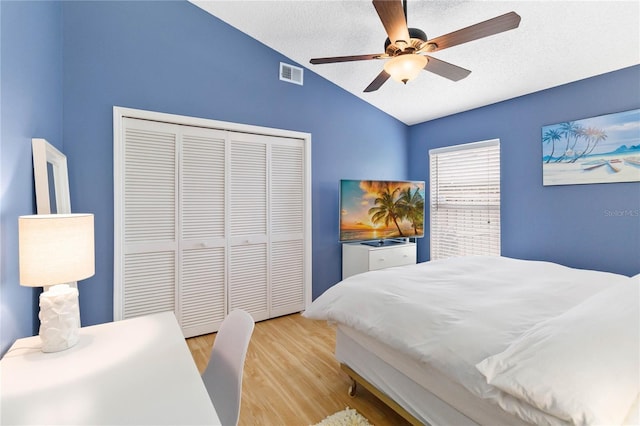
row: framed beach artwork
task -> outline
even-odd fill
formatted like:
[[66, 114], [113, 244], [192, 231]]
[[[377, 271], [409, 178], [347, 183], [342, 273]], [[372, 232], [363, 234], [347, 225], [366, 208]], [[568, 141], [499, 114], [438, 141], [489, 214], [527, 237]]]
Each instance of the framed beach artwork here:
[[582, 184], [628, 182], [640, 182], [640, 109], [626, 111], [544, 126], [542, 131], [543, 186]]

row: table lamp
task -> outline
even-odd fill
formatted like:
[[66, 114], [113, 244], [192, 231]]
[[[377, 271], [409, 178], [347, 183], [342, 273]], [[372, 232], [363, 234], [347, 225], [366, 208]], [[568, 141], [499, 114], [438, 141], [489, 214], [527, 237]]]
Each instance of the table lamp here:
[[50, 287], [40, 294], [39, 302], [40, 310], [39, 314], [40, 324], [39, 334], [42, 339], [42, 352], [58, 352], [69, 348], [77, 344], [80, 319], [77, 288], [71, 287], [67, 284], [94, 276], [95, 266], [94, 241], [94, 214], [52, 214], [23, 216], [19, 217], [19, 257], [20, 285], [32, 287]]

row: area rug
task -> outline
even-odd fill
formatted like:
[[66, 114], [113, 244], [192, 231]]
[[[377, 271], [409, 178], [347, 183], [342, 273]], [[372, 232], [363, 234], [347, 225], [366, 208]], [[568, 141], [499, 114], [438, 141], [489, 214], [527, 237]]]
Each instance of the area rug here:
[[313, 426], [372, 426], [366, 418], [360, 414], [354, 409], [347, 407], [346, 409], [331, 415], [327, 417], [320, 422]]

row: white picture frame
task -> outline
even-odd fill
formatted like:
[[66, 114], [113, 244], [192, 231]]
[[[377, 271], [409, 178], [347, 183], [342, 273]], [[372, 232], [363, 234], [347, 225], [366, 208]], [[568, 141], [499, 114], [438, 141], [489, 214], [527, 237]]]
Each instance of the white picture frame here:
[[35, 185], [37, 214], [56, 214], [54, 213], [66, 214], [71, 213], [68, 179], [67, 162], [66, 156], [45, 140], [40, 138], [32, 138], [32, 144], [34, 175]]
[[[67, 214], [71, 213], [71, 209], [68, 178], [67, 160], [66, 156], [52, 145], [46, 140], [41, 138], [32, 138], [32, 150], [37, 214]], [[77, 283], [73, 282], [68, 285], [77, 288]]]

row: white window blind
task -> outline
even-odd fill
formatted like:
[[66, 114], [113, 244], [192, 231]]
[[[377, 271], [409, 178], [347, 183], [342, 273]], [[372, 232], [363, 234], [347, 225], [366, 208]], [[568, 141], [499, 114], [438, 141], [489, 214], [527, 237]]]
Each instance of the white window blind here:
[[498, 139], [430, 150], [430, 238], [431, 260], [456, 256], [477, 255], [500, 255], [500, 147]]

